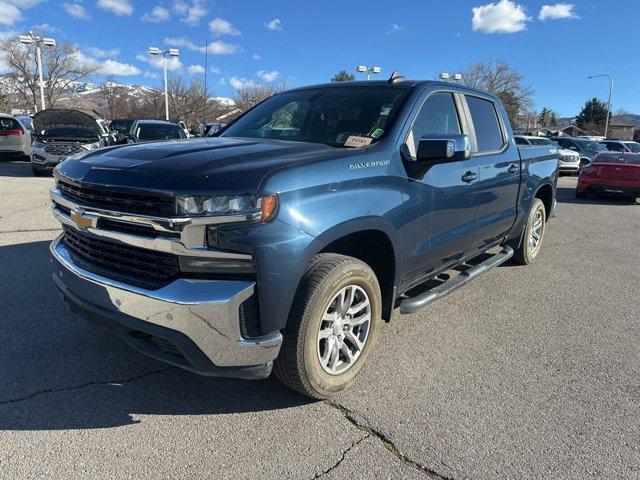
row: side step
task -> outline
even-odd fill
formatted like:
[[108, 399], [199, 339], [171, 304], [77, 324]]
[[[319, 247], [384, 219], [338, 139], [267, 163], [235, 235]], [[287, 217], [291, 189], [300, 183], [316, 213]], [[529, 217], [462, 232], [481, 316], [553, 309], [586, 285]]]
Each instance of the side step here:
[[[400, 305], [400, 312], [403, 314], [411, 314], [423, 309], [435, 301], [445, 297], [454, 291], [468, 283], [472, 280], [486, 273], [493, 268], [499, 266], [507, 261], [513, 256], [514, 251], [510, 246], [505, 246], [502, 251], [491, 256], [481, 263], [474, 265], [462, 264], [463, 270], [456, 276], [450, 279], [443, 281], [436, 286], [414, 297], [403, 299]], [[441, 281], [437, 277], [435, 281]]]

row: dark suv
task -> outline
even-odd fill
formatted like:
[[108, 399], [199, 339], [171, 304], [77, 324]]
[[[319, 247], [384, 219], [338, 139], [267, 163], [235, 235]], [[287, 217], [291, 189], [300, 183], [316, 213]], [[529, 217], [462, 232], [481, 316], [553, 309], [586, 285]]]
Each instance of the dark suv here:
[[562, 148], [572, 150], [580, 154], [580, 164], [581, 168], [585, 165], [589, 164], [595, 155], [599, 153], [608, 150], [603, 145], [596, 141], [581, 138], [569, 137], [554, 137], [550, 139], [554, 141]]
[[169, 122], [157, 120], [136, 120], [133, 124], [129, 133], [128, 143], [141, 143], [146, 142], [183, 139], [187, 138], [181, 127], [177, 124]]

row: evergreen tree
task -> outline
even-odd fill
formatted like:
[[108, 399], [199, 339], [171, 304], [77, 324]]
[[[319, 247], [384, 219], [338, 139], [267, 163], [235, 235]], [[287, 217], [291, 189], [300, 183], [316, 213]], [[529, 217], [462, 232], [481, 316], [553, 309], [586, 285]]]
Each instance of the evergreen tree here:
[[354, 81], [356, 77], [355, 78], [355, 74], [351, 74], [345, 71], [345, 70], [341, 70], [331, 78], [331, 82], [335, 83], [337, 82]]
[[584, 128], [589, 125], [605, 125], [607, 118], [607, 107], [605, 103], [594, 97], [590, 100], [587, 101], [581, 111], [576, 118], [577, 127]]

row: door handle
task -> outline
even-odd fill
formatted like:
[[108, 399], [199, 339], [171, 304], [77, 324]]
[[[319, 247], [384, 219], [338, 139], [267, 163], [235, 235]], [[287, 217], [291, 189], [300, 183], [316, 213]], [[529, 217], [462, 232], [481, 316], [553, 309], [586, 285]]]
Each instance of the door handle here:
[[467, 171], [461, 178], [463, 182], [470, 183], [474, 181], [478, 178], [478, 174], [474, 172], [468, 171]]
[[511, 164], [508, 169], [508, 173], [513, 175], [519, 172], [519, 168], [517, 164]]

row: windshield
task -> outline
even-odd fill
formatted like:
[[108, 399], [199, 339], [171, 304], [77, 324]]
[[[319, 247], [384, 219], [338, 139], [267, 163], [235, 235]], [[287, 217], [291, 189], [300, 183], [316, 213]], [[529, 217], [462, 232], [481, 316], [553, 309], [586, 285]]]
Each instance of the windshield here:
[[221, 136], [280, 139], [292, 141], [320, 143], [336, 147], [350, 147], [365, 146], [380, 139], [391, 127], [411, 88], [395, 87], [368, 87], [320, 88], [287, 92], [276, 95], [257, 106], [228, 127]]
[[111, 122], [110, 127], [111, 130], [115, 130], [119, 133], [127, 133], [130, 129], [134, 121], [130, 120], [115, 120]]
[[142, 124], [137, 127], [136, 135], [140, 140], [145, 141], [165, 140], [174, 139], [179, 139], [184, 138], [184, 132], [180, 129], [178, 125], [154, 124]]
[[574, 140], [580, 147], [581, 149], [593, 151], [603, 151], [608, 150], [603, 145], [599, 143], [594, 141], [582, 140]]
[[640, 153], [640, 143], [634, 142], [625, 142], [624, 145], [630, 150], [635, 153]]
[[75, 138], [86, 139], [93, 139], [97, 138], [94, 132], [85, 129], [77, 128], [63, 127], [58, 128], [54, 128], [43, 130], [40, 135], [41, 137], [48, 138], [70, 138], [77, 139]]
[[640, 155], [627, 153], [626, 154], [618, 153], [605, 153], [597, 156], [593, 163], [596, 164], [625, 164], [640, 165]]

